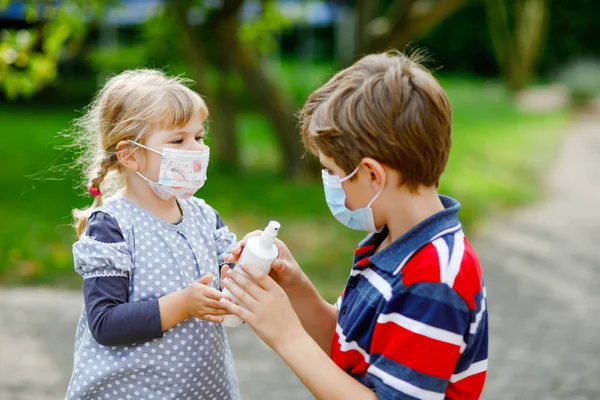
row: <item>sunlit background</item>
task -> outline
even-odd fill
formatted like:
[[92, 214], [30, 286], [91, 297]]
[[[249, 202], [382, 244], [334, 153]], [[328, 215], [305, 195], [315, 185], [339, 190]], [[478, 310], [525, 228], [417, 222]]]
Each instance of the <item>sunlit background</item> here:
[[15, 1], [0, 0], [0, 205], [0, 285], [79, 289], [82, 279], [73, 271], [71, 246], [75, 238], [70, 210], [92, 204], [79, 171], [73, 168], [73, 150], [61, 132], [68, 132], [70, 120], [78, 116], [109, 75], [131, 68], [157, 68], [174, 75], [182, 74], [195, 81], [194, 89], [204, 96], [211, 114], [208, 124], [211, 159], [207, 184], [196, 194], [217, 209], [229, 227], [241, 237], [250, 230], [261, 229], [273, 218], [282, 223], [281, 237], [287, 244], [326, 299], [334, 301], [345, 284], [352, 259], [352, 250], [363, 234], [347, 230], [331, 216], [324, 199], [320, 175], [301, 145], [296, 115], [308, 95], [336, 72], [362, 55], [391, 48], [403, 50], [425, 49], [430, 58], [426, 65], [433, 70], [450, 97], [454, 113], [453, 148], [440, 191], [462, 201], [461, 217], [469, 236], [476, 237], [490, 216], [536, 202], [542, 194], [542, 178], [554, 160], [569, 126], [577, 116], [597, 109], [600, 92], [600, 24], [600, 4], [594, 0], [366, 0], [344, 1], [241, 0]]

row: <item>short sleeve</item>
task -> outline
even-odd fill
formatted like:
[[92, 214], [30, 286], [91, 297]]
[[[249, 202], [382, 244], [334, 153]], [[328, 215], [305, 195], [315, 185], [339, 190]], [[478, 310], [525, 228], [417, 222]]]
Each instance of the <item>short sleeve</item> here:
[[443, 398], [445, 391], [464, 345], [464, 335], [469, 325], [469, 310], [465, 303], [453, 289], [443, 283], [419, 283], [404, 287], [386, 303], [375, 325], [371, 345], [371, 364], [367, 372], [366, 380], [375, 390], [380, 399]]
[[97, 212], [88, 217], [86, 232], [73, 246], [74, 265], [76, 272], [80, 274], [84, 279], [98, 277], [114, 276], [129, 277], [132, 267], [132, 261], [130, 252], [122, 233], [116, 220], [107, 214], [102, 212]]
[[218, 212], [214, 210], [216, 217], [216, 221], [214, 235], [215, 242], [216, 244], [217, 256], [219, 264], [223, 264], [223, 257], [231, 251], [237, 242], [237, 238], [235, 234], [230, 231], [221, 218]]

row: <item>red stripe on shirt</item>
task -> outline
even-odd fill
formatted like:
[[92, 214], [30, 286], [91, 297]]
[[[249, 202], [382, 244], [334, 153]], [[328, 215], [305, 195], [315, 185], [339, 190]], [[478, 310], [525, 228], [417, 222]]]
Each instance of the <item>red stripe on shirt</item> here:
[[354, 252], [355, 255], [359, 255], [364, 254], [368, 252], [373, 251], [375, 247], [374, 244], [370, 244], [368, 245], [362, 246], [356, 249]]
[[356, 375], [365, 375], [369, 366], [364, 357], [358, 350], [341, 351], [341, 346], [339, 342], [340, 338], [337, 332], [334, 332], [330, 353], [331, 359], [342, 369], [348, 373]]
[[486, 371], [472, 375], [457, 382], [449, 383], [446, 390], [446, 398], [452, 400], [475, 400], [480, 398], [484, 386], [486, 375]]
[[369, 257], [367, 257], [362, 259], [356, 263], [356, 267], [363, 267], [369, 265], [370, 263]]
[[482, 290], [482, 277], [480, 264], [474, 251], [466, 239], [465, 240], [465, 248], [463, 257], [458, 274], [454, 282], [453, 289], [463, 298], [470, 310], [474, 310], [476, 306], [474, 298], [476, 294]]
[[437, 250], [433, 244], [429, 243], [411, 257], [407, 264], [402, 267], [402, 280], [405, 286], [423, 282], [431, 282], [435, 283], [440, 282], [440, 273], [439, 260]]
[[456, 367], [456, 363], [460, 355], [460, 346], [444, 342], [421, 335], [408, 330], [392, 322], [376, 323], [371, 348], [371, 354], [378, 353], [407, 367], [424, 374], [448, 380]]

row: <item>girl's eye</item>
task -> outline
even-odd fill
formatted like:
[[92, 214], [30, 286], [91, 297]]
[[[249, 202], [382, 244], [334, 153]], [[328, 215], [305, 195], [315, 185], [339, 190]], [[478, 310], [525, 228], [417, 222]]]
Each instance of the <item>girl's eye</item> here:
[[170, 143], [175, 144], [182, 144], [183, 142], [183, 140], [181, 139], [178, 139], [174, 140]]
[[201, 141], [204, 139], [204, 136], [197, 136], [196, 139], [196, 141], [200, 142]]

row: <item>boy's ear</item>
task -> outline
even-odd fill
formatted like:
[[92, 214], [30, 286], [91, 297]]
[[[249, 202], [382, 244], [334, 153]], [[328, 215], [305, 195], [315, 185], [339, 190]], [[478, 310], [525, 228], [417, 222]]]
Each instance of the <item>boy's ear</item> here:
[[369, 178], [372, 184], [376, 184], [379, 188], [386, 183], [386, 171], [381, 163], [376, 160], [369, 157], [366, 157], [361, 160], [361, 163], [366, 170], [369, 174]]
[[116, 145], [116, 150], [117, 158], [120, 164], [129, 169], [134, 171], [138, 171], [139, 167], [139, 162], [138, 158], [141, 154], [134, 149], [132, 145], [126, 141], [121, 141]]

